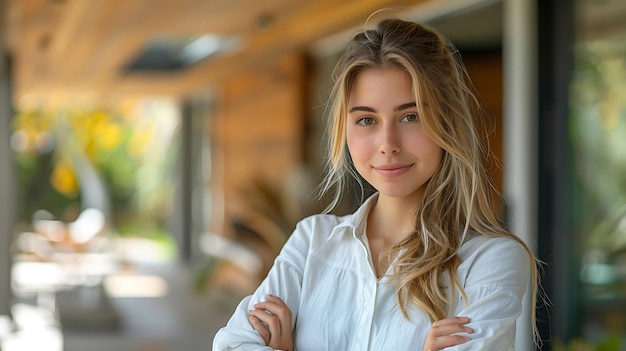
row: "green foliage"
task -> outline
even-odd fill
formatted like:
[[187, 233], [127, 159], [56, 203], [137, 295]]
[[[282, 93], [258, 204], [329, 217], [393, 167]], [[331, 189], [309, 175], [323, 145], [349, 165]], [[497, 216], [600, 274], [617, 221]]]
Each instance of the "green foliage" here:
[[554, 344], [553, 351], [620, 351], [620, 337], [617, 335], [613, 335], [604, 341], [598, 344], [594, 344], [578, 339], [573, 339], [566, 345], [560, 340], [555, 340]]
[[[178, 117], [172, 113], [165, 116], [146, 112], [140, 100], [129, 106], [120, 106], [109, 109], [38, 108], [28, 111], [17, 111], [12, 120], [12, 145], [18, 182], [19, 220], [28, 223], [36, 210], [45, 209], [59, 219], [69, 222], [86, 206], [105, 209], [113, 226], [119, 228], [122, 234], [137, 233], [144, 237], [165, 238], [163, 219], [167, 214], [173, 188], [171, 170], [176, 148], [171, 148]], [[141, 216], [142, 225], [124, 224], [129, 221], [135, 221]], [[92, 203], [83, 203], [88, 198]], [[128, 228], [135, 225], [132, 231]]]

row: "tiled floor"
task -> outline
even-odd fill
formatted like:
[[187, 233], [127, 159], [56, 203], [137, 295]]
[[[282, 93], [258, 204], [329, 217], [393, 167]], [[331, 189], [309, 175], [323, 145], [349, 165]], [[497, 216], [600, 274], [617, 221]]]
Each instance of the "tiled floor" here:
[[[163, 296], [153, 297], [119, 297], [110, 299], [110, 308], [117, 313], [119, 321], [117, 327], [111, 329], [110, 319], [107, 314], [89, 309], [80, 309], [86, 294], [71, 294], [59, 295], [56, 301], [56, 308], [59, 316], [66, 316], [65, 321], [69, 322], [61, 326], [46, 322], [40, 322], [37, 328], [30, 327], [26, 330], [20, 330], [15, 333], [22, 333], [22, 338], [5, 338], [2, 351], [61, 351], [57, 342], [59, 338], [64, 351], [183, 351], [210, 350], [213, 337], [216, 331], [225, 324], [239, 297], [218, 297], [208, 293], [194, 292], [192, 270], [180, 265], [169, 265], [151, 269], [147, 273], [162, 277], [167, 283], [167, 291]], [[34, 340], [48, 338], [48, 342], [36, 344]], [[97, 328], [98, 325], [109, 327]]]

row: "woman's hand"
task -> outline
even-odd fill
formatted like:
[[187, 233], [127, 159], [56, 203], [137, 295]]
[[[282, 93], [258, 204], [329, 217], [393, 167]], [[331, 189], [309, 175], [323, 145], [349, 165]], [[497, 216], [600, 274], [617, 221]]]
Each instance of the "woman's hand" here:
[[291, 327], [292, 323], [292, 313], [288, 306], [279, 298], [272, 295], [268, 295], [268, 300], [254, 305], [255, 309], [248, 312], [250, 322], [254, 329], [257, 330], [266, 343], [266, 345], [278, 350], [293, 351], [293, 344]]
[[469, 323], [470, 319], [466, 317], [451, 317], [453, 318], [448, 318], [437, 321], [433, 324], [428, 334], [425, 346], [423, 350], [426, 351], [438, 351], [444, 348], [453, 346], [465, 343], [471, 340], [470, 338], [459, 335], [453, 335], [451, 334], [464, 333], [468, 333], [470, 334], [474, 332], [472, 329], [464, 326], [465, 324]]

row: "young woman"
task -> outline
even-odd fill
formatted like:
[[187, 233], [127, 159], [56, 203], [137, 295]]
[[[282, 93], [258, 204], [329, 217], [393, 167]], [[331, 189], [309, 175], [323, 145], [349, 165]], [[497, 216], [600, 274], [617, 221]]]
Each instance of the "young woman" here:
[[456, 49], [448, 41], [431, 29], [421, 25], [396, 19], [381, 21], [377, 28], [360, 32], [349, 43], [333, 74], [334, 81], [329, 112], [330, 150], [329, 171], [324, 190], [336, 189], [335, 204], [351, 178], [369, 183], [376, 191], [355, 213], [342, 217], [326, 214], [309, 217], [300, 222], [281, 252], [267, 277], [253, 295], [243, 300], [226, 326], [219, 331], [214, 340], [213, 350], [431, 350], [512, 350], [515, 338], [515, 324], [522, 311], [522, 299], [528, 287], [536, 298], [536, 267], [532, 253], [522, 241], [507, 231], [498, 219], [490, 195], [491, 183], [485, 169], [486, 154], [476, 125], [480, 109]]

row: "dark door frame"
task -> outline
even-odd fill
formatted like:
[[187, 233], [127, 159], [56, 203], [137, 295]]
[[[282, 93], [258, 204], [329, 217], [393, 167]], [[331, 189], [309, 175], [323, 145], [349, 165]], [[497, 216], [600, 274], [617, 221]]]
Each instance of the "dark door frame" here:
[[576, 285], [578, 271], [574, 257], [574, 249], [570, 217], [571, 213], [571, 150], [568, 138], [569, 93], [570, 79], [574, 63], [574, 52], [573, 48], [575, 35], [574, 0], [537, 0], [538, 28], [537, 44], [538, 48], [538, 126], [539, 130], [538, 179], [538, 258], [546, 263], [542, 279], [543, 286], [551, 303], [551, 307], [541, 307], [538, 313], [540, 331], [547, 348], [551, 350], [551, 341], [556, 338], [566, 342], [577, 333], [579, 318], [576, 307], [580, 299]]

